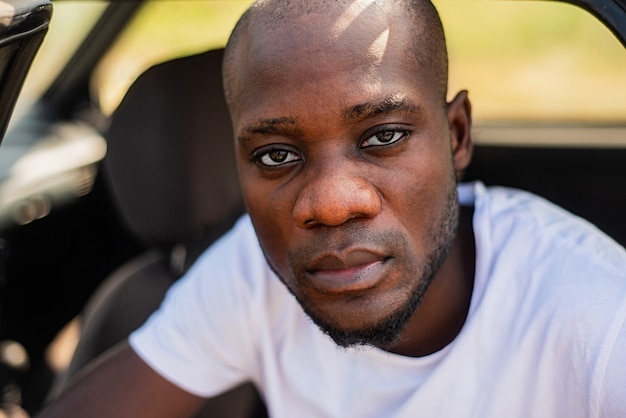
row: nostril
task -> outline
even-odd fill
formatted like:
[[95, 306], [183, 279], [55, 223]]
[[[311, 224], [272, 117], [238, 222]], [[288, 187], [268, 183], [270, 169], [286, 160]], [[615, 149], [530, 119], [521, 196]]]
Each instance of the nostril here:
[[297, 225], [302, 228], [311, 228], [318, 225], [337, 226], [356, 218], [373, 218], [380, 212], [382, 205], [381, 197], [378, 192], [376, 187], [363, 177], [350, 174], [338, 173], [334, 170], [322, 176], [316, 176], [313, 181], [309, 181], [300, 191], [294, 203], [292, 210], [292, 216]]

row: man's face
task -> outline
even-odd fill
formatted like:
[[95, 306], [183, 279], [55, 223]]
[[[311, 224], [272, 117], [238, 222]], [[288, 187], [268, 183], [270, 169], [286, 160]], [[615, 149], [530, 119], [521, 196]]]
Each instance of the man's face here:
[[[241, 87], [235, 94], [231, 111], [236, 135], [237, 159], [243, 194], [259, 240], [269, 264], [315, 322], [340, 344], [368, 343], [383, 346], [393, 342], [412, 313], [452, 243], [457, 220], [456, 182], [449, 123], [441, 94], [433, 86], [432, 75], [421, 69], [406, 51], [408, 33], [380, 31], [364, 37], [354, 27], [337, 42], [337, 34], [300, 35], [296, 32], [250, 40], [237, 68], [237, 81]], [[354, 22], [367, 28], [367, 22]]]

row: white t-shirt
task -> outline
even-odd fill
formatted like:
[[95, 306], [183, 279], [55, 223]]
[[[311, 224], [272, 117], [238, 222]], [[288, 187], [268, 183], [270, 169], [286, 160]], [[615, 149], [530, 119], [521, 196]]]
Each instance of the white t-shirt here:
[[266, 264], [249, 218], [245, 215], [232, 230], [204, 254], [185, 277], [173, 286], [160, 310], [129, 339], [134, 350], [159, 373], [187, 391], [202, 396], [214, 396], [245, 380], [255, 383], [266, 400], [270, 416], [279, 418], [334, 417], [474, 417], [478, 418], [579, 417], [626, 417], [626, 252], [590, 224], [529, 193], [503, 188], [487, 188], [481, 183], [459, 185], [458, 191], [461, 204], [474, 204], [474, 228], [477, 253], [475, 283], [468, 319], [456, 340], [438, 352], [422, 358], [403, 357], [369, 347], [340, 349], [309, 320], [293, 297]]

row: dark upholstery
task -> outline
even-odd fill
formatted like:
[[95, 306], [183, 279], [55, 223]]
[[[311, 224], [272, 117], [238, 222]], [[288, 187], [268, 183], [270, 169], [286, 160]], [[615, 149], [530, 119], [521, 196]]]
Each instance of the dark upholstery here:
[[194, 56], [182, 58], [155, 66], [138, 78], [115, 113], [107, 137], [108, 148], [105, 171], [120, 210], [132, 231], [152, 245], [163, 245], [197, 239], [198, 229], [207, 228], [232, 219], [233, 213], [241, 213], [242, 209], [234, 156], [232, 128], [224, 100], [221, 79], [221, 49]]
[[593, 223], [625, 247], [626, 243], [626, 148], [565, 148], [543, 147], [476, 146], [472, 163], [465, 175], [466, 180], [479, 179], [490, 185], [499, 185], [516, 187], [536, 193]]
[[[229, 228], [244, 211], [237, 178], [231, 125], [224, 100], [221, 79], [221, 49], [163, 63], [149, 69], [137, 79], [112, 117], [110, 127], [106, 133], [108, 149], [103, 168], [114, 202], [126, 224], [150, 249], [122, 266], [102, 284], [89, 301], [82, 315], [82, 333], [66, 377], [66, 381], [98, 355], [124, 339], [158, 307], [170, 285], [179, 278], [202, 251]], [[266, 416], [264, 404], [252, 384], [245, 384], [209, 401], [198, 417], [250, 418]]]
[[[157, 251], [150, 251], [126, 264], [107, 280], [90, 301], [83, 314], [83, 329], [80, 342], [65, 378], [73, 376], [99, 354], [123, 339], [135, 328], [142, 324], [150, 313], [158, 307], [166, 291], [173, 282], [172, 274], [164, 264], [162, 254]], [[248, 382], [208, 401], [196, 418], [262, 418], [267, 416], [264, 404], [254, 387]]]

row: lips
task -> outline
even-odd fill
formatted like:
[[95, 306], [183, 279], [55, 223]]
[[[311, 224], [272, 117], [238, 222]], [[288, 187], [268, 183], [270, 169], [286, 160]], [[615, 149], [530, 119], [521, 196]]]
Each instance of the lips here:
[[311, 285], [319, 292], [329, 294], [342, 294], [360, 292], [373, 288], [383, 281], [386, 275], [390, 258], [372, 251], [359, 249], [346, 252], [342, 254], [327, 254], [320, 257], [313, 262], [306, 272]]

